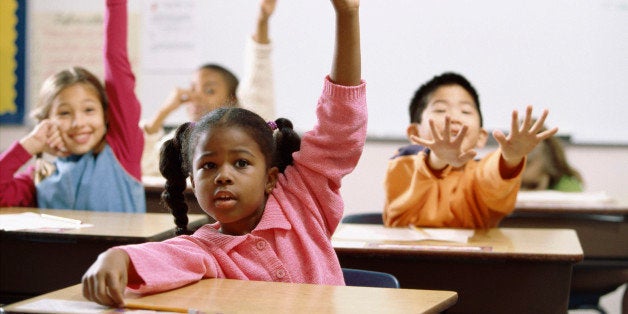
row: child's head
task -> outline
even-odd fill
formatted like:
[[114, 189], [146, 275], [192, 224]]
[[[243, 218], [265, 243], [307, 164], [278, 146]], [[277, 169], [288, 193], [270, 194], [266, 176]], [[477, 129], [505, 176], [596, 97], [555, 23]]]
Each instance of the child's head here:
[[[522, 175], [521, 190], [542, 190], [553, 189], [563, 177], [570, 177], [582, 183], [583, 180], [579, 172], [570, 165], [567, 160], [563, 145], [559, 138], [553, 136], [544, 140], [536, 146], [534, 150], [527, 155], [527, 159], [525, 169]], [[546, 130], [545, 126], [542, 130]]]
[[[208, 214], [221, 223], [224, 233], [246, 233], [253, 229], [261, 217], [268, 196], [274, 187], [278, 172], [282, 172], [286, 166], [292, 163], [292, 153], [299, 149], [300, 140], [288, 119], [278, 119], [274, 124], [278, 127], [276, 132], [258, 115], [248, 110], [236, 107], [222, 107], [211, 112], [195, 123], [187, 123], [179, 127], [174, 138], [166, 142], [162, 148], [160, 162], [160, 171], [167, 181], [163, 198], [177, 218], [176, 210], [185, 207], [183, 215], [187, 212], [187, 207], [184, 203], [182, 194], [185, 188], [186, 178], [190, 178], [199, 204]], [[181, 228], [188, 224], [186, 220], [176, 224]]]
[[238, 102], [236, 94], [237, 88], [239, 83], [237, 77], [229, 70], [217, 64], [207, 64], [200, 67], [195, 73], [193, 77], [192, 86], [193, 91], [200, 95], [200, 100], [190, 103], [187, 107], [189, 117], [191, 121], [197, 121], [203, 116], [209, 112], [220, 107], [227, 106], [237, 106]]
[[106, 132], [106, 119], [108, 104], [108, 100], [103, 86], [95, 75], [80, 67], [74, 67], [59, 72], [47, 78], [40, 91], [38, 105], [31, 111], [31, 116], [39, 122], [45, 119], [49, 119], [55, 122], [58, 126], [66, 146], [70, 153], [78, 155], [86, 153], [101, 144]]
[[475, 89], [467, 79], [458, 73], [446, 72], [433, 78], [421, 86], [415, 93], [410, 103], [409, 110], [411, 124], [408, 126], [407, 133], [408, 137], [413, 135], [428, 139], [433, 139], [429, 119], [433, 119], [437, 128], [441, 133], [444, 129], [445, 116], [449, 116], [451, 120], [451, 127], [452, 135], [457, 133], [464, 124], [469, 128], [462, 147], [466, 150], [484, 146], [489, 135], [482, 127], [483, 123], [479, 105], [479, 98]]

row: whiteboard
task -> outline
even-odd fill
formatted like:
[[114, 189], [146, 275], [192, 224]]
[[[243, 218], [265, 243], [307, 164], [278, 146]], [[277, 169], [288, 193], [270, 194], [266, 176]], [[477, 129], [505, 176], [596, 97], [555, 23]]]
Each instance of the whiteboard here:
[[[537, 113], [543, 108], [551, 110], [547, 125], [560, 127], [559, 134], [571, 136], [572, 142], [586, 144], [628, 144], [628, 36], [628, 0], [539, 0], [517, 1], [479, 0], [361, 0], [362, 57], [363, 77], [367, 83], [369, 114], [368, 134], [373, 138], [404, 138], [409, 119], [407, 111], [409, 101], [417, 88], [432, 77], [445, 71], [454, 71], [465, 75], [479, 91], [485, 129], [508, 129], [512, 109], [523, 110], [527, 104], [534, 105]], [[138, 8], [142, 20], [139, 38], [142, 47], [136, 72], [138, 80], [137, 90], [144, 107], [143, 118], [151, 117], [174, 86], [188, 86], [192, 71], [199, 65], [209, 62], [224, 64], [242, 78], [244, 42], [253, 30], [259, 1], [243, 0], [215, 1], [179, 0], [189, 6], [187, 30], [183, 35], [192, 44], [185, 56], [175, 57], [146, 48], [147, 33], [155, 31], [146, 20], [147, 12], [154, 3], [167, 3], [173, 0], [132, 0], [133, 6]], [[270, 34], [274, 47], [273, 54], [278, 115], [292, 120], [299, 131], [306, 131], [315, 124], [314, 106], [322, 88], [323, 78], [330, 71], [334, 37], [333, 10], [329, 1], [280, 0], [270, 25]], [[184, 112], [180, 111], [166, 121], [172, 125], [186, 120]], [[74, 1], [60, 1], [71, 5]]]

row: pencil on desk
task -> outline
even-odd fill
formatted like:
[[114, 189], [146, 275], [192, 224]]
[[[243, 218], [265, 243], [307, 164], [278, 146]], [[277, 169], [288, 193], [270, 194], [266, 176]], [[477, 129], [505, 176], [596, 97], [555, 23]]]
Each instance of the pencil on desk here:
[[125, 308], [129, 309], [146, 310], [159, 311], [179, 313], [197, 313], [196, 310], [184, 308], [167, 306], [147, 304], [143, 303], [125, 302]]

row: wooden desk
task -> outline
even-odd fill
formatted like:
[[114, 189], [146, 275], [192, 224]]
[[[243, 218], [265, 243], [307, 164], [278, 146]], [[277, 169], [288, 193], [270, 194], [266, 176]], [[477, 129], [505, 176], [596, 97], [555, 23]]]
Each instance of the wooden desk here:
[[[94, 225], [90, 227], [58, 231], [48, 230], [0, 231], [0, 303], [13, 302], [72, 285], [80, 281], [83, 274], [100, 253], [113, 246], [163, 240], [173, 237], [175, 225], [171, 214], [137, 214], [68, 210], [58, 210], [31, 208], [0, 208], [0, 214], [13, 214], [27, 212], [42, 213], [80, 220], [84, 223]], [[190, 225], [194, 230], [208, 222], [207, 216], [201, 215], [190, 215]]]
[[[357, 268], [386, 272], [396, 275], [402, 288], [449, 290], [459, 292], [459, 301], [447, 313], [567, 313], [572, 266], [583, 259], [583, 253], [575, 231], [563, 229], [522, 229], [498, 228], [485, 230], [476, 230], [467, 244], [453, 244], [431, 241], [409, 242], [348, 241], [334, 237], [334, 246], [342, 267]], [[381, 225], [350, 224], [355, 227], [363, 228], [364, 234], [369, 234], [393, 232], [393, 228], [386, 228]], [[349, 224], [342, 224], [339, 228], [343, 228]]]
[[500, 223], [501, 227], [569, 228], [576, 230], [584, 252], [584, 262], [575, 265], [572, 280], [572, 295], [597, 293], [601, 295], [614, 290], [628, 281], [628, 205], [620, 203], [589, 202], [571, 203], [535, 202], [518, 202], [514, 213], [507, 217]]
[[[127, 293], [126, 298], [127, 302], [201, 310], [205, 313], [375, 313], [440, 313], [455, 304], [457, 297], [456, 292], [423, 290], [334, 286], [220, 279], [206, 279], [192, 285], [162, 293], [143, 297]], [[77, 301], [87, 301], [82, 296], [80, 284], [5, 307], [6, 312], [28, 312], [28, 307], [32, 307], [35, 302], [47, 299], [55, 299]], [[43, 313], [51, 307], [46, 307], [32, 310], [37, 313]]]

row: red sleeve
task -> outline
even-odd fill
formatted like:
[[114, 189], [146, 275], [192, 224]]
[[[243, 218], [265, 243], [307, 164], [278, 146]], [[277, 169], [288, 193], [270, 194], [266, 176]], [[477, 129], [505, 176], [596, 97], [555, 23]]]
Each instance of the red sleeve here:
[[36, 207], [35, 196], [35, 187], [32, 175], [35, 167], [30, 167], [24, 172], [15, 174], [32, 156], [16, 141], [12, 146], [0, 155], [0, 207], [17, 206], [32, 207]]
[[127, 0], [107, 0], [107, 8], [105, 16], [105, 37], [104, 50], [105, 84], [106, 92], [109, 100], [107, 142], [112, 148], [115, 155], [122, 165], [132, 176], [141, 181], [141, 159], [143, 147], [143, 133], [139, 126], [139, 122], [141, 114], [141, 105], [134, 91], [135, 87], [135, 78], [128, 58], [127, 45]]

